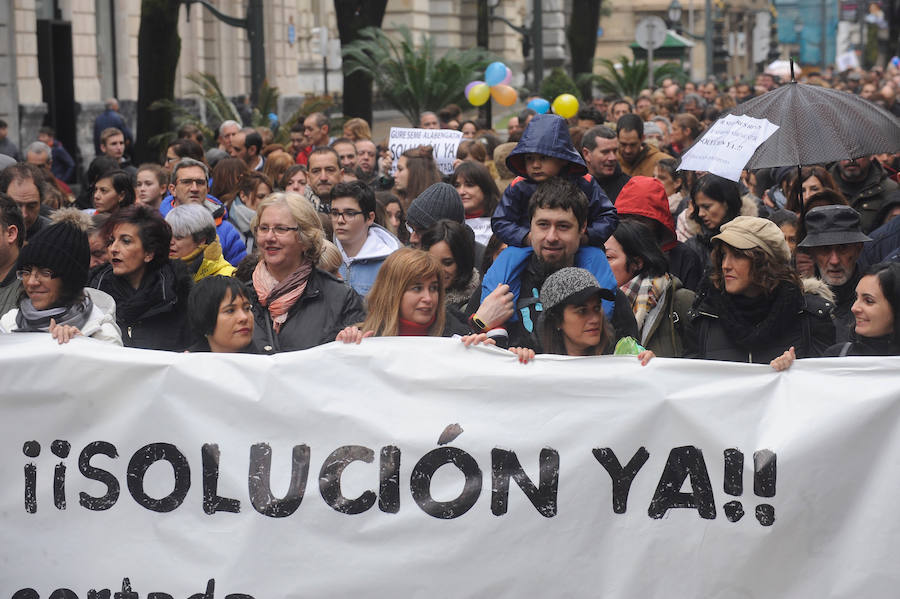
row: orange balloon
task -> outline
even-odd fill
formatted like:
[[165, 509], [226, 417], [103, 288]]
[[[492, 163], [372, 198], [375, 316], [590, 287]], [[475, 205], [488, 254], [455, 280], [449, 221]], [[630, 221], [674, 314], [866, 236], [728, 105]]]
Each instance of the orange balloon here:
[[503, 106], [512, 106], [517, 101], [518, 97], [517, 92], [510, 86], [503, 84], [499, 84], [491, 87], [491, 95], [496, 102]]

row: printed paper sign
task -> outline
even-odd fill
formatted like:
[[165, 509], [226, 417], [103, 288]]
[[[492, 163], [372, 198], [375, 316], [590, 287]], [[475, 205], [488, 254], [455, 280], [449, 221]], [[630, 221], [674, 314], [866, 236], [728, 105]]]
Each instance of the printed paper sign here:
[[376, 338], [274, 356], [170, 353], [117, 348], [80, 337], [61, 347], [45, 333], [0, 335], [0, 585], [3, 598], [282, 599], [301, 597], [678, 597], [761, 598], [846, 596], [894, 597], [897, 589], [896, 541], [900, 536], [896, 507], [900, 465], [900, 357], [801, 359], [783, 374], [766, 366], [656, 358], [643, 368], [634, 357], [569, 358], [543, 355], [524, 366], [509, 352], [437, 338]]
[[682, 157], [679, 170], [706, 171], [736, 182], [740, 180], [741, 172], [758, 147], [780, 128], [765, 119], [759, 119], [742, 115], [728, 115], [717, 120], [711, 127]]
[[389, 136], [389, 148], [393, 156], [392, 175], [396, 172], [398, 158], [404, 152], [409, 149], [421, 146], [432, 146], [434, 153], [434, 157], [438, 167], [443, 174], [448, 175], [453, 173], [453, 163], [456, 158], [457, 149], [462, 138], [462, 132], [448, 129], [434, 129], [402, 128], [392, 127]]

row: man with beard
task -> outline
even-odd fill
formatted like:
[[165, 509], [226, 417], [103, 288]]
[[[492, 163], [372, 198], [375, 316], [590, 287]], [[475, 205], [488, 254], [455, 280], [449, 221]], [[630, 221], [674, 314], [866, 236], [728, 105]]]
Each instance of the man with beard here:
[[830, 173], [834, 178], [848, 203], [852, 207], [860, 214], [862, 232], [869, 233], [876, 224], [876, 218], [888, 195], [898, 189], [898, 184], [888, 179], [888, 174], [880, 164], [868, 157], [860, 157], [853, 159], [840, 161], [830, 169]]
[[829, 205], [812, 209], [805, 217], [807, 235], [797, 246], [808, 248], [815, 263], [819, 278], [828, 285], [835, 296], [834, 316], [836, 333], [836, 343], [848, 342], [854, 319], [851, 308], [856, 299], [856, 285], [862, 276], [857, 261], [862, 251], [864, 242], [872, 240], [860, 231], [860, 215], [848, 205]]
[[[580, 240], [587, 227], [588, 205], [586, 195], [573, 183], [561, 177], [552, 177], [538, 185], [529, 202], [530, 230], [530, 247], [509, 247], [500, 254], [484, 277], [481, 293], [482, 303], [499, 285], [507, 285], [514, 298], [514, 315], [502, 325], [508, 331], [509, 345], [540, 349], [535, 331], [543, 309], [538, 299], [541, 286], [549, 275], [564, 267], [575, 266], [589, 270], [604, 288], [616, 291], [616, 302], [604, 301], [603, 309], [616, 331], [616, 338], [629, 335], [637, 337], [637, 327], [629, 301], [619, 289], [602, 248], [590, 246], [580, 247]], [[490, 328], [491, 323], [472, 322], [477, 327]]]
[[583, 136], [581, 146], [581, 153], [590, 173], [604, 191], [611, 202], [615, 203], [617, 196], [630, 177], [622, 171], [617, 158], [618, 141], [615, 132], [603, 125], [590, 128]]
[[336, 151], [328, 146], [323, 147], [316, 147], [310, 155], [308, 165], [309, 172], [305, 195], [318, 211], [329, 213], [333, 187], [341, 181], [340, 159]]

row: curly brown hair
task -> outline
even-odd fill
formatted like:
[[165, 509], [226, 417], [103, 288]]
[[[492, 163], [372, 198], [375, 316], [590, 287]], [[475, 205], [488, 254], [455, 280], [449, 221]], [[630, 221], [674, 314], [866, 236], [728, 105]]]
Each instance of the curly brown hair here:
[[709, 276], [711, 282], [720, 292], [725, 290], [722, 266], [726, 245], [738, 258], [748, 258], [751, 262], [750, 277], [752, 286], [762, 289], [765, 295], [771, 295], [780, 283], [784, 282], [800, 287], [801, 283], [799, 277], [788, 262], [777, 259], [758, 247], [747, 249], [739, 249], [719, 240], [714, 240], [711, 255], [711, 262], [712, 270]]

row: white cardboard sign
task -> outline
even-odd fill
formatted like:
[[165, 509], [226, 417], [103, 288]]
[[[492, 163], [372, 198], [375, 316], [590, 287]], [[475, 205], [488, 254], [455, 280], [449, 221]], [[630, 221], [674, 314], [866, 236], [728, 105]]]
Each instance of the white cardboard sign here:
[[434, 153], [434, 157], [438, 167], [443, 174], [448, 175], [453, 173], [453, 163], [456, 158], [457, 149], [462, 138], [462, 132], [448, 129], [428, 129], [391, 127], [389, 138], [389, 149], [393, 155], [392, 173], [396, 173], [397, 161], [402, 153], [409, 149], [421, 146], [432, 146]]
[[711, 127], [682, 157], [679, 170], [706, 171], [718, 175], [736, 182], [740, 180], [741, 172], [758, 147], [780, 128], [766, 119], [759, 119], [742, 115], [728, 115], [717, 120]]

